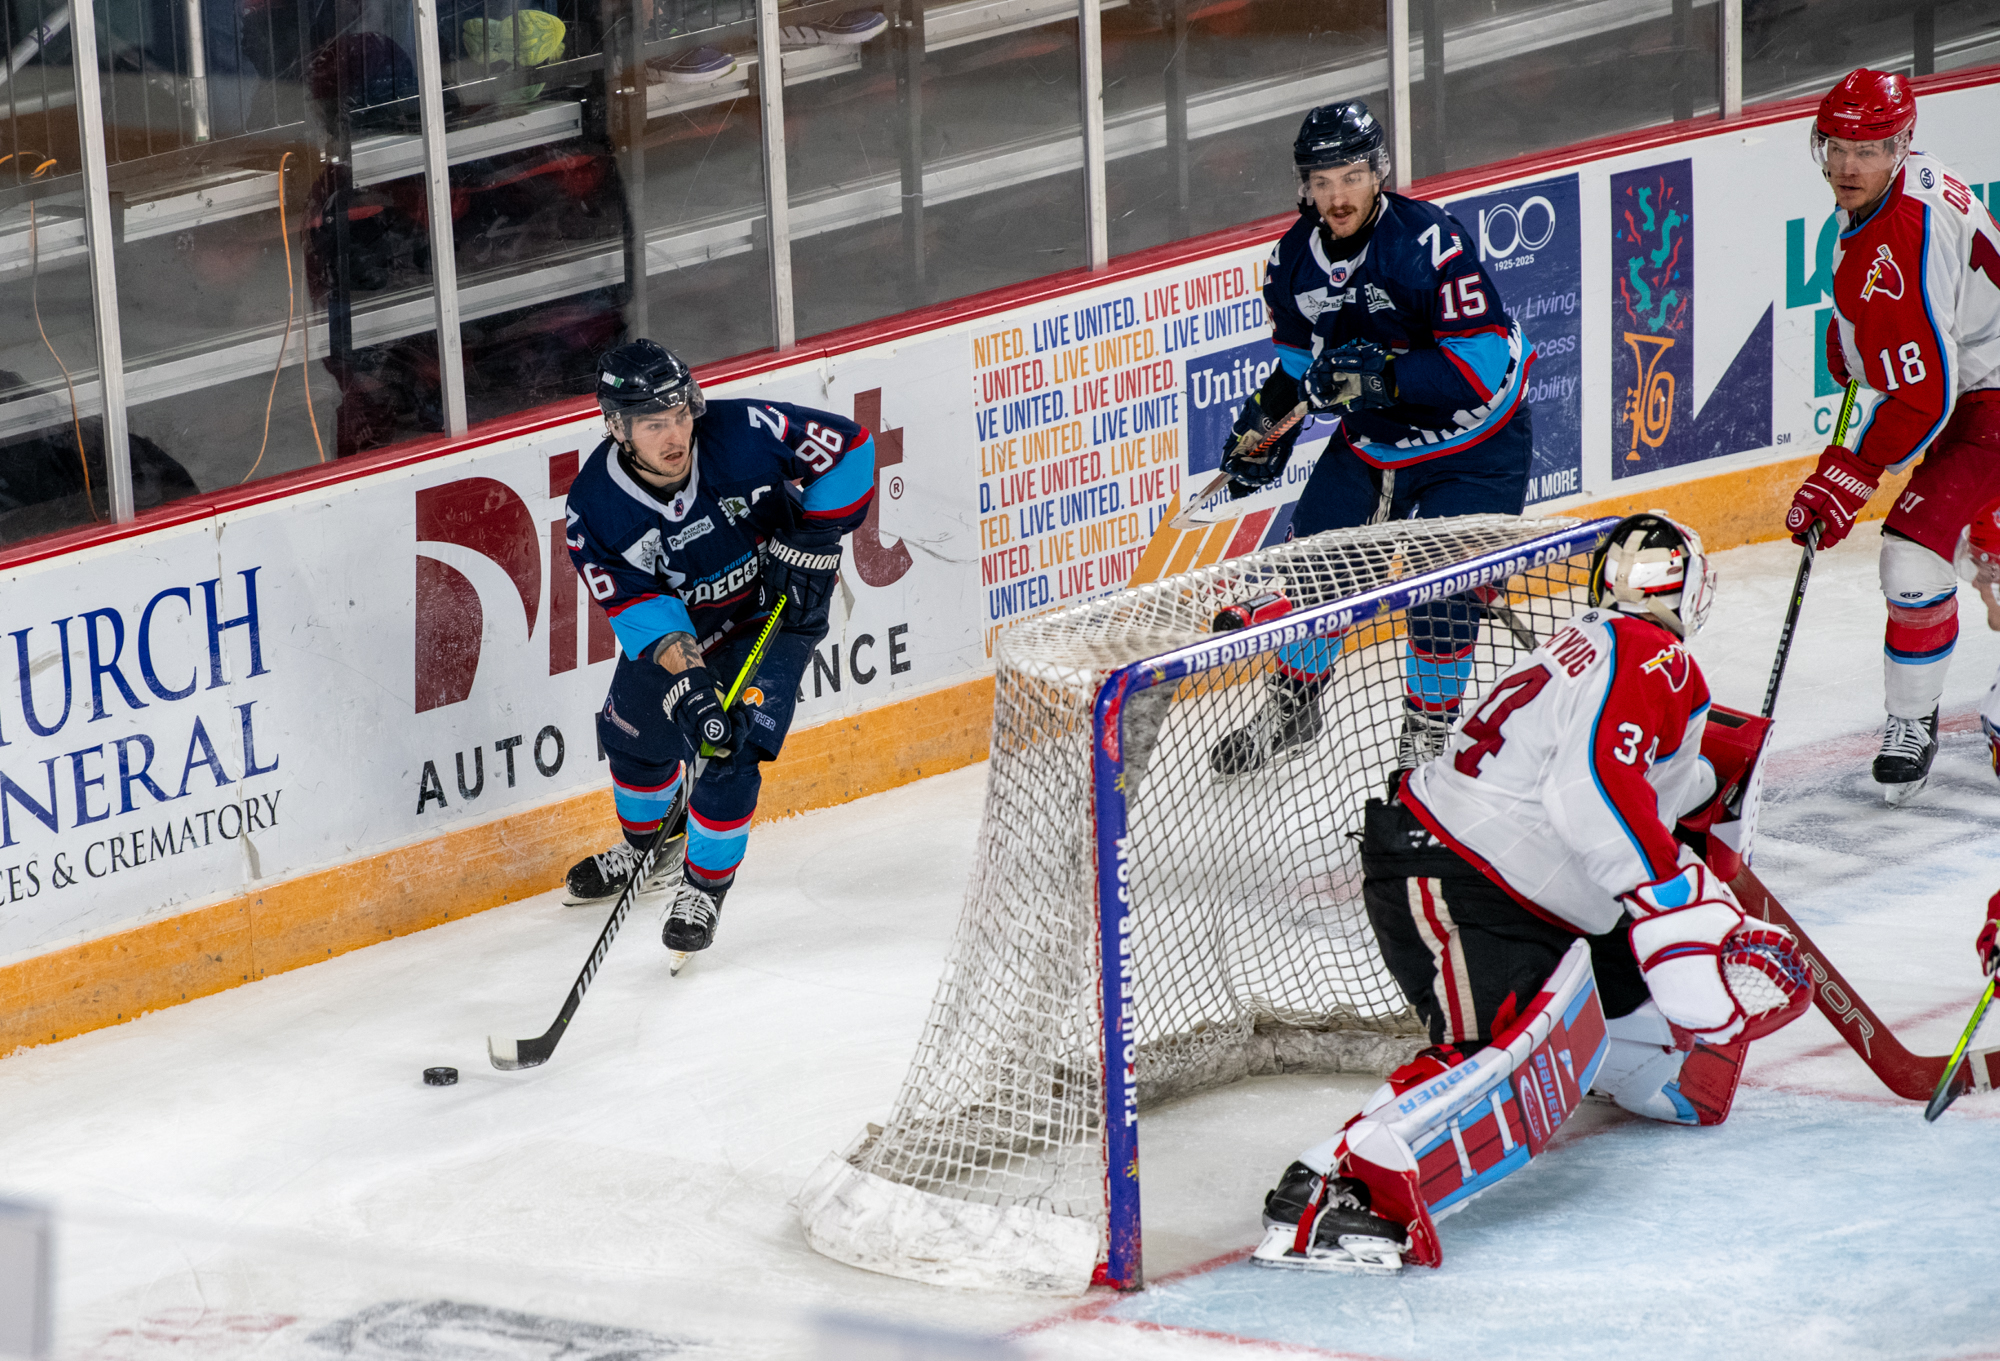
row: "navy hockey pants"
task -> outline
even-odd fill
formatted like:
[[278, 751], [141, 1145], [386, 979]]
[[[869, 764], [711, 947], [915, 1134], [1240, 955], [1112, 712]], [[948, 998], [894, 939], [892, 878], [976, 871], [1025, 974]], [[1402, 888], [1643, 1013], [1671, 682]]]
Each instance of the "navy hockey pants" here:
[[[1533, 451], [1532, 413], [1525, 401], [1502, 429], [1472, 449], [1395, 469], [1391, 495], [1390, 520], [1433, 518], [1480, 513], [1519, 514], [1524, 507]], [[1454, 716], [1472, 669], [1471, 655], [1484, 611], [1471, 595], [1417, 605], [1407, 613], [1406, 702], [1428, 712]], [[1292, 538], [1365, 524], [1377, 513], [1384, 472], [1363, 461], [1338, 435], [1314, 468], [1297, 504], [1291, 527]], [[1318, 640], [1288, 646], [1279, 653], [1280, 671], [1298, 680], [1313, 682], [1325, 678], [1341, 655], [1338, 641]]]
[[[1532, 913], [1432, 835], [1402, 803], [1370, 800], [1365, 813], [1361, 859], [1364, 903], [1384, 959], [1404, 995], [1428, 1027], [1432, 1044], [1451, 1044], [1470, 1054], [1510, 1027], [1554, 971], [1579, 933]], [[1628, 939], [1629, 917], [1607, 933], [1589, 937], [1594, 972], [1607, 1019], [1629, 1015], [1650, 997]]]
[[[710, 884], [729, 884], [741, 862], [761, 786], [761, 763], [777, 756], [793, 717], [799, 685], [816, 644], [825, 634], [824, 624], [814, 634], [779, 630], [772, 638], [755, 678], [738, 703], [752, 711], [752, 741], [709, 763], [690, 795], [685, 859], [691, 875]], [[606, 702], [597, 717], [598, 733], [609, 765], [619, 820], [629, 842], [644, 846], [679, 797], [684, 764], [697, 756], [686, 736], [661, 705], [673, 678], [653, 661], [634, 661], [620, 655]], [[745, 632], [706, 653], [705, 663], [717, 686], [728, 689], [754, 642], [754, 632]]]

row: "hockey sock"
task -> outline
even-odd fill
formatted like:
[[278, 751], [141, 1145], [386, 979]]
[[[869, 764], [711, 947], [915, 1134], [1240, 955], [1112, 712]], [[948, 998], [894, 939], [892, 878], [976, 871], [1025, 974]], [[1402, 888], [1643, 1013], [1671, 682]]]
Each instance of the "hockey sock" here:
[[1890, 603], [1885, 633], [1885, 707], [1892, 716], [1913, 719], [1926, 718], [1938, 705], [1944, 684], [1948, 661], [1958, 637], [1957, 598], [1953, 594], [1941, 601], [1913, 608]]
[[654, 784], [628, 783], [613, 775], [614, 800], [619, 820], [627, 841], [637, 849], [644, 849], [658, 830], [663, 819], [670, 814], [679, 791], [681, 774], [677, 766], [673, 777], [664, 783]]
[[743, 857], [750, 825], [755, 810], [735, 819], [713, 819], [706, 817], [697, 809], [691, 809], [688, 822], [689, 832], [686, 854], [688, 874], [712, 886], [730, 883]]
[[1305, 697], [1317, 696], [1342, 654], [1343, 644], [1339, 637], [1312, 639], [1285, 645], [1277, 653], [1276, 674], [1302, 688]]
[[1467, 643], [1462, 650], [1448, 655], [1433, 654], [1421, 651], [1413, 639], [1405, 658], [1406, 704], [1427, 714], [1454, 717], [1458, 714], [1460, 699], [1473, 671], [1472, 644]]

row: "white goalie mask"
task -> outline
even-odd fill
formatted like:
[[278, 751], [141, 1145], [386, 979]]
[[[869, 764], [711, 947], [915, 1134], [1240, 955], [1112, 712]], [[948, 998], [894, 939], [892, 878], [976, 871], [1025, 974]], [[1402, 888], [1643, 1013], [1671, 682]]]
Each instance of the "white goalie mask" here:
[[1716, 573], [1703, 550], [1698, 533], [1656, 511], [1626, 517], [1615, 526], [1591, 560], [1590, 604], [1657, 621], [1684, 641], [1690, 641], [1704, 624], [1715, 595]]

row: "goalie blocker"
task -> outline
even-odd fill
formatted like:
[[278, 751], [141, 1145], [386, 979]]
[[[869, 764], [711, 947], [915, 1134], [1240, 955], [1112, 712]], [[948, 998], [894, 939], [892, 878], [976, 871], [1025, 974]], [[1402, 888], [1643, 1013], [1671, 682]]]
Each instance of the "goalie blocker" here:
[[1336, 1139], [1305, 1153], [1266, 1200], [1267, 1237], [1254, 1256], [1263, 1265], [1340, 1270], [1393, 1270], [1405, 1260], [1442, 1261], [1433, 1221], [1528, 1162], [1592, 1086], [1624, 1108], [1666, 1122], [1706, 1126], [1726, 1119], [1748, 1042], [1791, 1021], [1809, 1004], [1810, 977], [1789, 932], [1746, 918], [1726, 886], [1687, 842], [1698, 842], [1732, 874], [1746, 852], [1767, 723], [1728, 711], [1715, 723], [1704, 680], [1684, 645], [1704, 616], [1715, 582], [1694, 532], [1654, 514], [1619, 523], [1591, 563], [1590, 608], [1498, 678], [1440, 756], [1403, 778], [1395, 801], [1369, 805], [1361, 854], [1367, 912], [1391, 973], [1429, 1028], [1432, 1046], [1395, 1073]]

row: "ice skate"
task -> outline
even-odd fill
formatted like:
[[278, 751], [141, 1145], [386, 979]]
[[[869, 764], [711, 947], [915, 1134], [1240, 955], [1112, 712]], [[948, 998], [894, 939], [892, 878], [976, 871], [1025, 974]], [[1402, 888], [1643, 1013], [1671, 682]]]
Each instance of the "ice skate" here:
[[1442, 754], [1457, 716], [1454, 712], [1431, 713], [1410, 705], [1406, 702], [1402, 724], [1397, 743], [1397, 770], [1413, 770]]
[[1891, 715], [1887, 718], [1882, 746], [1873, 763], [1872, 772], [1874, 780], [1883, 786], [1884, 801], [1891, 806], [1898, 806], [1913, 797], [1925, 787], [1932, 762], [1938, 749], [1936, 734], [1939, 712], [1935, 709], [1924, 719], [1906, 719]]
[[711, 886], [690, 878], [684, 878], [663, 928], [662, 939], [670, 953], [670, 974], [677, 975], [693, 953], [708, 949], [713, 941], [721, 906], [729, 885]]
[[[1348, 1176], [1323, 1179], [1304, 1163], [1296, 1162], [1287, 1169], [1278, 1186], [1267, 1194], [1264, 1211], [1265, 1239], [1252, 1253], [1253, 1264], [1270, 1268], [1354, 1273], [1385, 1274], [1400, 1270], [1408, 1243], [1408, 1233], [1400, 1226], [1373, 1214], [1367, 1185]], [[1312, 1213], [1313, 1229], [1310, 1244], [1301, 1252], [1297, 1242], [1300, 1219]]]
[[[620, 895], [629, 883], [641, 853], [627, 841], [622, 839], [602, 852], [587, 857], [570, 868], [566, 876], [564, 905], [575, 906], [607, 901]], [[659, 894], [670, 886], [679, 873], [684, 837], [676, 835], [664, 842], [656, 859], [654, 871], [640, 891], [641, 899]]]
[[1275, 676], [1268, 681], [1265, 704], [1246, 727], [1231, 732], [1211, 749], [1209, 759], [1214, 776], [1220, 780], [1239, 778], [1294, 759], [1319, 738], [1325, 726], [1317, 705], [1319, 688]]

